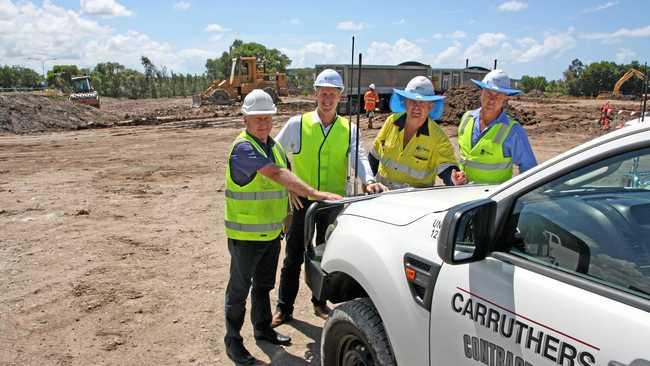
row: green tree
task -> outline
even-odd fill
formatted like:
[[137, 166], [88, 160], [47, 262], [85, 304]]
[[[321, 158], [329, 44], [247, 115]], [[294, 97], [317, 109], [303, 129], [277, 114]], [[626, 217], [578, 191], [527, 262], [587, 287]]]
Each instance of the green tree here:
[[10, 66], [7, 65], [0, 67], [0, 87], [4, 88], [23, 87], [28, 87], [33, 88], [38, 87], [41, 81], [41, 76], [35, 71], [31, 69], [19, 66]]
[[595, 62], [588, 65], [581, 74], [579, 78], [581, 93], [583, 95], [595, 97], [602, 91], [612, 91], [616, 81], [620, 78], [621, 74], [618, 67], [615, 63], [607, 61], [603, 61], [599, 62]]
[[91, 74], [93, 84], [95, 85], [95, 89], [98, 90], [99, 94], [111, 97], [120, 97], [124, 95], [122, 88], [123, 80], [123, 74], [126, 69], [123, 65], [113, 62], [107, 62], [103, 63], [100, 63], [96, 65]]
[[206, 62], [206, 73], [213, 80], [218, 79], [222, 79], [229, 76], [231, 67], [232, 59], [243, 56], [255, 56], [261, 68], [266, 72], [285, 72], [287, 67], [291, 62], [290, 58], [277, 49], [268, 49], [263, 45], [255, 42], [245, 43], [240, 40], [234, 40], [230, 48], [230, 52], [223, 52], [220, 58], [214, 59], [208, 59]]
[[548, 83], [545, 77], [541, 76], [536, 77], [532, 77], [527, 75], [523, 75], [521, 79], [521, 88], [525, 93], [529, 92], [533, 90], [537, 90], [543, 92], [545, 91]]
[[47, 73], [46, 81], [48, 86], [56, 88], [61, 90], [65, 92], [70, 92], [72, 89], [71, 77], [82, 76], [82, 71], [75, 65], [54, 65]]
[[569, 66], [567, 70], [565, 70], [563, 74], [565, 83], [569, 94], [573, 96], [577, 96], [582, 95], [582, 92], [580, 84], [579, 79], [585, 68], [583, 63], [578, 59], [574, 59]]

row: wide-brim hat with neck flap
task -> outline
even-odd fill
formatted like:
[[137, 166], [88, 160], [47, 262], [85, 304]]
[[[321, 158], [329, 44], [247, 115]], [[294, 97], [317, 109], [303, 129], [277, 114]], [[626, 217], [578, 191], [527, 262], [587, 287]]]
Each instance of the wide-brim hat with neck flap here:
[[435, 120], [439, 119], [442, 115], [444, 110], [444, 96], [436, 95], [434, 89], [432, 82], [429, 78], [422, 76], [417, 76], [411, 79], [404, 90], [397, 89], [393, 89], [393, 93], [391, 97], [390, 104], [391, 111], [395, 113], [401, 113], [406, 112], [406, 100], [408, 99], [416, 101], [433, 102], [433, 108], [429, 113], [429, 117]]
[[521, 94], [520, 90], [511, 88], [511, 81], [508, 75], [504, 71], [499, 69], [495, 69], [486, 74], [482, 81], [478, 81], [473, 79], [470, 80], [480, 88], [490, 90], [510, 96]]

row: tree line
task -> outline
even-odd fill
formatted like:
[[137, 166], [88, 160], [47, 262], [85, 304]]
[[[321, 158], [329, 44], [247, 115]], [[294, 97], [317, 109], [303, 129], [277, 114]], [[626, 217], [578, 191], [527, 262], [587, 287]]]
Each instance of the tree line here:
[[[521, 78], [520, 83], [521, 89], [525, 92], [536, 90], [558, 95], [564, 95], [594, 97], [603, 92], [612, 92], [616, 83], [629, 69], [633, 68], [642, 72], [645, 71], [638, 61], [634, 61], [628, 64], [618, 64], [614, 62], [606, 61], [593, 62], [587, 65], [583, 64], [579, 59], [574, 59], [568, 67], [563, 73], [563, 79], [547, 81], [545, 77], [541, 76], [534, 77], [526, 75]], [[634, 76], [624, 83], [621, 88], [621, 93], [625, 95], [640, 95], [643, 91], [644, 81]]]
[[135, 70], [115, 62], [105, 62], [99, 63], [92, 68], [81, 68], [76, 65], [55, 65], [47, 73], [45, 79], [32, 69], [19, 66], [6, 66], [0, 67], [0, 88], [36, 88], [43, 84], [69, 94], [73, 89], [71, 78], [78, 76], [89, 76], [93, 87], [102, 96], [137, 99], [182, 96], [197, 94], [203, 91], [215, 80], [222, 80], [229, 76], [233, 58], [241, 56], [256, 56], [261, 67], [266, 72], [286, 72], [286, 68], [291, 62], [290, 58], [276, 49], [269, 49], [262, 45], [254, 42], [246, 43], [240, 40], [235, 40], [228, 50], [231, 52], [224, 52], [220, 58], [207, 59], [205, 66], [206, 70], [203, 74], [176, 73], [164, 66], [158, 67], [147, 56], [141, 56], [142, 71]]
[[[220, 57], [206, 60], [204, 74], [191, 74], [175, 73], [164, 66], [158, 67], [147, 56], [141, 56], [142, 71], [128, 68], [116, 62], [107, 62], [99, 63], [92, 68], [80, 68], [75, 65], [55, 65], [47, 74], [45, 80], [34, 70], [19, 66], [0, 66], [0, 88], [30, 87], [35, 88], [42, 84], [68, 92], [72, 91], [71, 77], [83, 75], [90, 76], [92, 84], [100, 95], [119, 98], [123, 97], [132, 99], [186, 96], [200, 93], [208, 87], [213, 81], [226, 79], [230, 74], [233, 59], [242, 56], [255, 56], [261, 68], [266, 72], [286, 72], [290, 88], [294, 92], [303, 94], [311, 92], [314, 72], [314, 68], [286, 69], [292, 60], [277, 49], [270, 49], [261, 44], [253, 42], [247, 43], [236, 39], [229, 48], [229, 52], [223, 52]], [[562, 79], [549, 81], [543, 76], [523, 76], [520, 81], [520, 88], [525, 92], [536, 90], [556, 95], [564, 95], [593, 97], [604, 91], [611, 92], [615, 84], [623, 74], [632, 67], [643, 72], [640, 62], [634, 61], [628, 64], [619, 64], [608, 61], [595, 62], [585, 65], [578, 59], [574, 59], [564, 72]], [[637, 78], [630, 78], [621, 89], [622, 94], [639, 95], [643, 89], [643, 82]]]

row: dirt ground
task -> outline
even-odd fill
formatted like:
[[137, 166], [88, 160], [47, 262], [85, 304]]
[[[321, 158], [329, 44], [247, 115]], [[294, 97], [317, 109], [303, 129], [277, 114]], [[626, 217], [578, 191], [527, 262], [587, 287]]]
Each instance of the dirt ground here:
[[[241, 128], [241, 118], [234, 109], [189, 110], [190, 98], [142, 101], [104, 100], [102, 110], [120, 121], [150, 118], [151, 124], [117, 124], [110, 128], [51, 132], [23, 135], [0, 133], [0, 361], [0, 365], [216, 365], [229, 364], [223, 345], [224, 325], [223, 306], [228, 274], [229, 258], [222, 222], [225, 161], [230, 144]], [[551, 100], [522, 98], [511, 103], [518, 108], [535, 110], [538, 122], [526, 126], [540, 162], [600, 134], [595, 125], [601, 100]], [[277, 330], [294, 338], [291, 347], [280, 347], [254, 341], [248, 318], [243, 331], [247, 348], [261, 361], [278, 365], [319, 365], [319, 341], [323, 321], [312, 314], [308, 290], [302, 283], [296, 309], [296, 321]], [[292, 113], [313, 108], [313, 102], [294, 99], [280, 106], [281, 114], [275, 118], [275, 133]], [[638, 108], [638, 102], [615, 102], [614, 107]], [[367, 147], [378, 129], [362, 133]], [[443, 126], [450, 136], [455, 136], [454, 125]], [[271, 295], [273, 305], [278, 297], [275, 290]]]

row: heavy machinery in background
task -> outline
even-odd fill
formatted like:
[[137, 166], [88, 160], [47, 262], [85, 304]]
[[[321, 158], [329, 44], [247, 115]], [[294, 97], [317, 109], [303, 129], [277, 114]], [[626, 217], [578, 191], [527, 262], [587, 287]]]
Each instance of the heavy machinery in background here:
[[[450, 89], [471, 85], [470, 79], [481, 80], [490, 70], [486, 68], [477, 66], [469, 66], [469, 60], [466, 60], [465, 68], [433, 68], [429, 65], [413, 61], [405, 62], [398, 65], [361, 65], [361, 85], [360, 90], [362, 95], [368, 90], [368, 86], [373, 83], [380, 98], [378, 108], [383, 111], [388, 111], [390, 98], [394, 88], [403, 89], [414, 76], [424, 76], [431, 79], [435, 89], [438, 94]], [[350, 64], [320, 64], [315, 66], [315, 75], [328, 68], [336, 71], [343, 77], [344, 85], [348, 85], [348, 80], [353, 79], [355, 86], [358, 79], [358, 69], [356, 64], [353, 70]], [[347, 114], [347, 101], [350, 97], [352, 113], [355, 113], [360, 104], [357, 100], [357, 91], [356, 86], [351, 90], [345, 89], [342, 94], [338, 113]]]
[[288, 95], [288, 87], [286, 73], [266, 73], [258, 63], [256, 57], [238, 57], [232, 59], [231, 71], [228, 79], [222, 80], [214, 80], [210, 86], [200, 94], [193, 96], [192, 103], [193, 108], [208, 104], [227, 105], [243, 100], [248, 93], [255, 89], [262, 89], [268, 93], [273, 99], [275, 103], [279, 102], [279, 96], [284, 96]]
[[98, 94], [96, 90], [92, 87], [89, 76], [80, 76], [78, 77], [72, 77], [71, 82], [73, 90], [69, 97], [69, 100], [76, 103], [86, 104], [100, 109], [100, 99]]
[[600, 92], [597, 97], [597, 99], [627, 99], [622, 96], [620, 91], [624, 83], [633, 77], [637, 77], [642, 80], [646, 80], [646, 75], [642, 72], [634, 68], [630, 68], [615, 84], [614, 88], [611, 92], [607, 91]]

